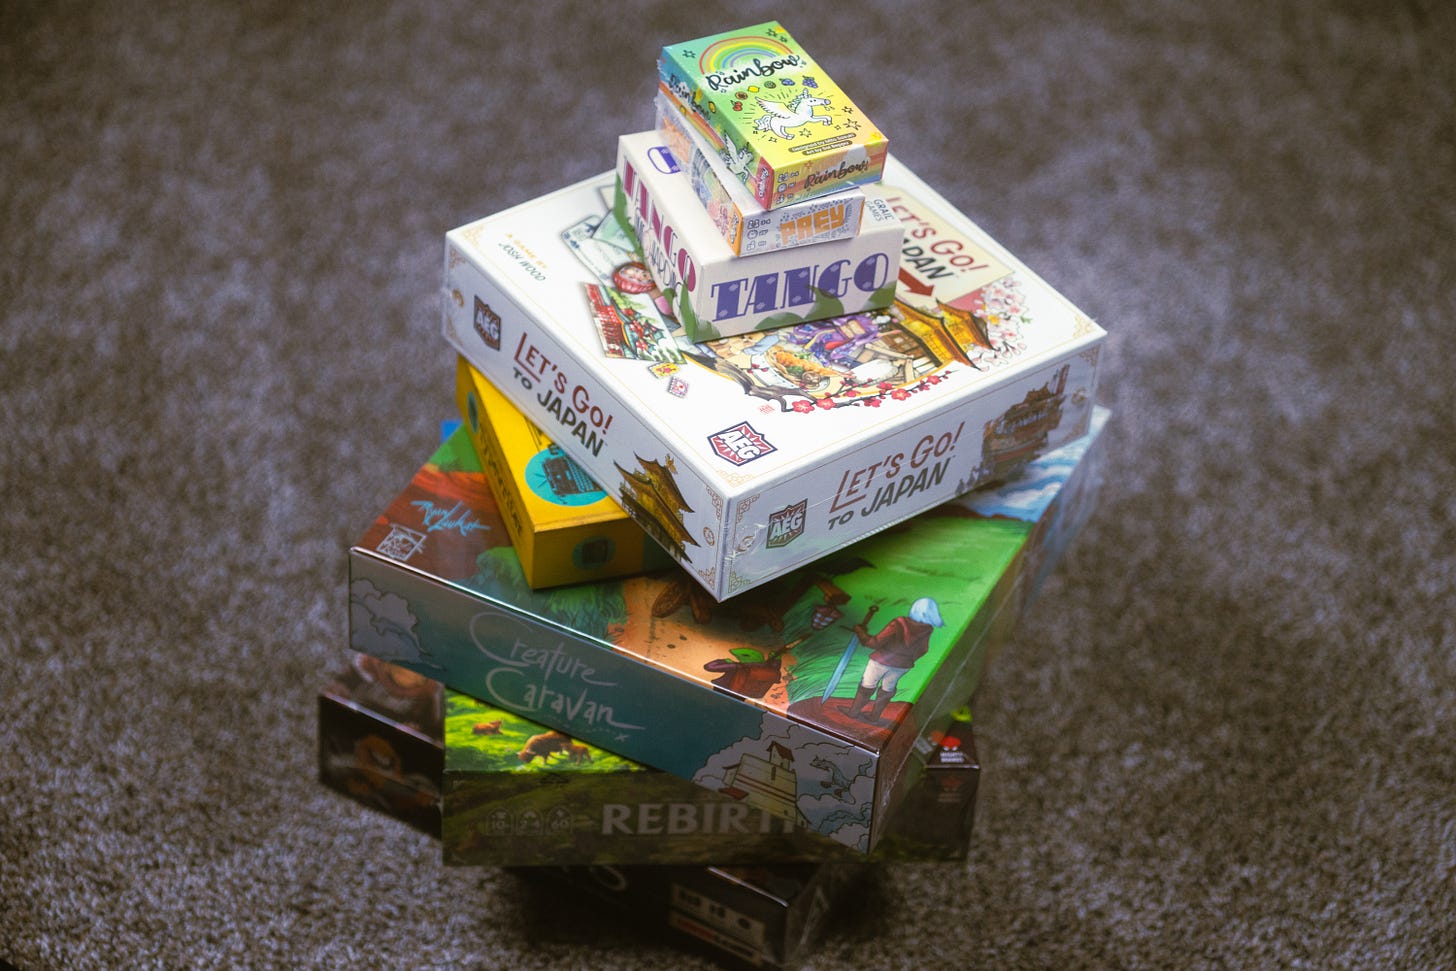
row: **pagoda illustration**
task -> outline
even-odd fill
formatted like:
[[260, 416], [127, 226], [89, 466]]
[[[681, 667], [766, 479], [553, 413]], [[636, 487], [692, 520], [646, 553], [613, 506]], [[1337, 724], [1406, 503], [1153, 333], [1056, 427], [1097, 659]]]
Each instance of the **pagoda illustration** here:
[[965, 349], [974, 346], [994, 350], [986, 322], [974, 313], [937, 301], [938, 314], [930, 313], [897, 299], [895, 306], [903, 331], [914, 337], [936, 369], [950, 363], [970, 364], [971, 360]]
[[622, 477], [619, 502], [643, 529], [677, 559], [687, 560], [686, 545], [699, 546], [684, 526], [683, 513], [693, 511], [687, 504], [675, 481], [675, 465], [670, 457], [664, 462], [636, 457], [640, 470], [631, 471], [615, 465]]
[[720, 792], [772, 816], [786, 820], [798, 826], [807, 825], [807, 820], [797, 806], [797, 777], [793, 767], [792, 752], [783, 744], [775, 742], [768, 745], [767, 758], [746, 753], [725, 772], [724, 784]]
[[1048, 435], [1060, 423], [1062, 406], [1065, 400], [1064, 390], [1069, 368], [1064, 365], [1046, 386], [1028, 391], [1024, 400], [1012, 406], [998, 418], [986, 423], [983, 438], [983, 462], [990, 467], [992, 480], [1002, 480], [1014, 474], [1045, 449]]

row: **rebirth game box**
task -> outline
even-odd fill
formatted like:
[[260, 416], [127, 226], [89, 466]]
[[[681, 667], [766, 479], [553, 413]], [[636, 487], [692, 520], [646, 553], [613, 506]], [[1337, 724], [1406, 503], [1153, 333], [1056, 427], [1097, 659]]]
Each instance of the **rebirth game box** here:
[[[847, 847], [799, 828], [793, 820], [762, 806], [762, 801], [714, 791], [622, 757], [459, 692], [446, 691], [445, 754], [441, 809], [444, 858], [451, 865], [577, 865], [752, 864], [865, 859]], [[924, 750], [925, 767], [871, 858], [924, 862], [963, 859], [967, 853], [979, 771], [968, 723], [951, 720], [952, 730], [940, 729], [917, 741], [917, 750]]]
[[715, 602], [679, 569], [536, 592], [527, 584], [468, 436], [453, 434], [350, 550], [350, 646], [589, 743], [747, 802], [862, 852], [871, 851], [918, 771], [913, 743], [974, 692], [986, 653], [1007, 632], [1021, 608], [1023, 578], [1037, 575], [1069, 538], [1062, 528], [1082, 518], [1058, 501], [1092, 502], [1093, 461], [1084, 461], [1093, 435], [1030, 464], [1008, 485], [963, 497], [726, 603]]
[[[905, 227], [895, 302], [885, 309], [694, 344], [654, 301], [649, 277], [606, 205], [616, 179], [610, 172], [447, 233], [444, 330], [454, 347], [624, 508], [712, 598], [720, 600], [762, 585], [982, 484], [1005, 479], [1033, 457], [1078, 439], [1089, 427], [1104, 332], [892, 157], [879, 191]], [[789, 282], [747, 279], [744, 292], [786, 294]]]
[[733, 151], [732, 172], [766, 209], [880, 179], [888, 151], [888, 140], [778, 22], [770, 22], [664, 47], [658, 61], [659, 87], [687, 109], [696, 112]]

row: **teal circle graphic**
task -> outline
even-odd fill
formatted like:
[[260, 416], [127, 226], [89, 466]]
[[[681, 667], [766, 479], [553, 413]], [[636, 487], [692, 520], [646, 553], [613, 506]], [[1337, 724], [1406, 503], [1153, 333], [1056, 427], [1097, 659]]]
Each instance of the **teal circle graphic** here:
[[524, 472], [525, 483], [532, 492], [544, 500], [561, 506], [576, 507], [589, 505], [599, 501], [608, 495], [588, 475], [585, 471], [558, 448], [553, 445], [535, 454], [528, 462]]

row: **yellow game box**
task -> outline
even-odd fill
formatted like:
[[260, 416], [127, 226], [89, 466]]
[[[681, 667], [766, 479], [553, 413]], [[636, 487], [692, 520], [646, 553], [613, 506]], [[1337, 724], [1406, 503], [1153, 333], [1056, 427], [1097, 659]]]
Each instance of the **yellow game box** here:
[[502, 515], [529, 584], [537, 589], [641, 573], [670, 566], [673, 561], [580, 466], [570, 459], [469, 363], [460, 357], [457, 362], [456, 400], [469, 435], [483, 466], [491, 473]]

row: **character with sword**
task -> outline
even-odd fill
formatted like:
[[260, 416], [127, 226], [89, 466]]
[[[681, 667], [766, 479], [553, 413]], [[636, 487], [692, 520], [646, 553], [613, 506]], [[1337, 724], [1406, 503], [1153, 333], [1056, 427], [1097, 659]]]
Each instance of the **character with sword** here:
[[853, 655], [862, 642], [871, 652], [854, 697], [847, 708], [851, 717], [874, 724], [879, 722], [901, 678], [928, 649], [932, 630], [944, 625], [936, 600], [924, 596], [913, 603], [907, 615], [894, 618], [877, 633], [871, 636], [867, 628], [877, 608], [872, 606], [861, 623], [853, 626], [853, 634], [823, 696], [825, 702], [838, 685]]

